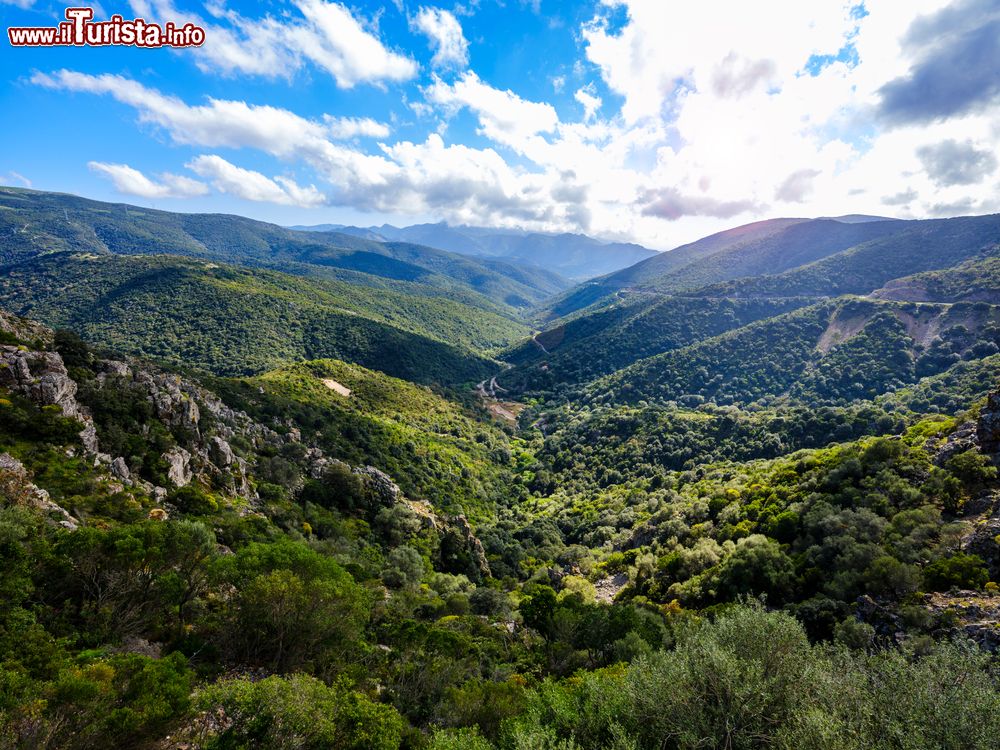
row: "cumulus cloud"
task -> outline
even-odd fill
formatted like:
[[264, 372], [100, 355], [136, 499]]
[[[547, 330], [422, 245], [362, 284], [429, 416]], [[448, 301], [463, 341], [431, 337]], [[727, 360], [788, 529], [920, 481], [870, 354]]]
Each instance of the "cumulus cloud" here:
[[538, 134], [555, 131], [559, 121], [555, 108], [551, 104], [526, 100], [509, 90], [500, 90], [482, 82], [475, 72], [468, 71], [452, 84], [447, 84], [437, 78], [424, 92], [428, 101], [454, 111], [463, 108], [471, 110], [479, 120], [481, 134], [496, 142], [523, 152], [528, 141]]
[[921, 123], [979, 110], [997, 102], [1000, 97], [1000, 0], [961, 0], [938, 11], [915, 20], [903, 41], [903, 51], [916, 59], [913, 66], [903, 75], [893, 79], [880, 88], [880, 114], [891, 124]]
[[110, 179], [118, 192], [150, 199], [195, 197], [207, 194], [209, 190], [205, 184], [187, 177], [166, 173], [159, 175], [158, 181], [148, 177], [140, 171], [128, 165], [90, 161], [87, 166], [93, 171]]
[[594, 84], [589, 84], [575, 91], [574, 98], [584, 107], [584, 119], [589, 121], [593, 118], [602, 105], [602, 99], [596, 95]]
[[445, 144], [440, 135], [430, 134], [424, 142], [405, 141], [379, 145], [379, 154], [369, 154], [332, 141], [328, 122], [304, 118], [287, 110], [238, 101], [209, 99], [205, 105], [192, 105], [118, 75], [96, 76], [65, 70], [50, 74], [35, 73], [31, 81], [45, 87], [107, 95], [136, 108], [140, 121], [162, 127], [176, 143], [205, 147], [252, 148], [288, 162], [301, 161], [313, 168], [332, 188], [322, 194], [312, 186], [301, 188], [285, 178], [271, 178], [236, 166], [215, 155], [198, 157], [187, 166], [221, 190], [249, 199], [296, 205], [317, 205], [323, 202], [366, 210], [416, 214], [434, 212], [460, 223], [527, 224], [541, 229], [573, 225], [586, 219], [586, 208], [551, 197], [559, 187], [565, 187], [561, 174], [535, 173], [512, 168], [495, 150]]
[[325, 114], [324, 119], [330, 136], [337, 140], [345, 140], [356, 137], [385, 138], [390, 135], [390, 128], [385, 124], [368, 117], [333, 117]]
[[931, 179], [937, 184], [943, 186], [968, 185], [980, 182], [986, 177], [996, 171], [998, 164], [997, 158], [991, 150], [977, 149], [971, 141], [959, 142], [953, 139], [948, 139], [937, 144], [919, 147], [917, 155]]
[[[557, 66], [553, 86], [563, 93], [555, 104], [490, 82], [473, 71], [433, 74], [424, 86], [411, 85], [401, 100], [419, 119], [397, 125], [409, 138], [394, 141], [388, 124], [340, 110], [337, 116], [301, 115], [287, 109], [233, 99], [184, 100], [120, 76], [58, 72], [33, 76], [36, 85], [112, 97], [135, 110], [140, 123], [177, 143], [204, 149], [254, 149], [309, 177], [328, 204], [402, 215], [432, 216], [449, 221], [560, 231], [589, 229], [597, 234], [667, 248], [772, 211], [790, 215], [872, 214], [879, 205], [893, 205], [909, 217], [987, 210], [996, 204], [993, 156], [1000, 151], [999, 107], [988, 92], [995, 65], [965, 72], [976, 94], [913, 120], [902, 108], [886, 111], [894, 87], [918, 78], [976, 34], [1000, 0], [910, 0], [906, 3], [868, 3], [864, 15], [853, 0], [773, 0], [760, 4], [713, 0], [687, 5], [656, 0], [606, 0], [579, 31], [586, 59]], [[319, 0], [296, 0], [291, 12], [241, 31], [199, 60], [224, 72], [294, 73], [301, 66], [332, 71], [310, 41], [319, 29], [300, 8], [347, 7]], [[225, 186], [224, 176], [253, 185], [255, 194], [306, 205], [319, 198], [308, 189], [228, 164], [205, 163], [199, 168], [215, 170], [205, 180]], [[346, 64], [334, 77], [340, 85], [394, 80], [378, 68], [363, 70]], [[476, 145], [459, 141], [464, 133], [449, 118], [467, 111], [477, 124]], [[234, 14], [221, 5], [210, 5], [211, 21], [222, 29], [236, 28]], [[389, 53], [374, 22], [352, 12], [356, 26]], [[233, 57], [249, 49], [242, 42], [255, 32], [266, 36], [252, 60]], [[588, 61], [601, 79], [587, 85]]]
[[413, 60], [386, 47], [374, 32], [344, 4], [322, 0], [292, 0], [297, 16], [289, 12], [277, 17], [247, 18], [221, 5], [206, 6], [216, 22], [211, 23], [194, 14], [178, 10], [171, 0], [131, 0], [130, 4], [136, 15], [161, 22], [194, 23], [206, 28], [206, 43], [192, 52], [197, 56], [199, 67], [206, 72], [228, 75], [242, 73], [270, 78], [291, 76], [308, 62], [329, 73], [341, 88], [351, 88], [361, 83], [379, 84], [409, 80], [417, 74], [418, 66]]
[[919, 193], [912, 188], [892, 195], [883, 197], [881, 201], [884, 205], [891, 206], [904, 206], [912, 202], [918, 198]]
[[427, 36], [434, 51], [431, 63], [436, 67], [443, 68], [453, 67], [458, 68], [465, 67], [468, 63], [468, 42], [464, 36], [461, 25], [452, 13], [436, 8], [422, 7], [411, 21], [412, 27]]
[[304, 207], [315, 207], [325, 203], [325, 196], [313, 186], [302, 187], [289, 178], [277, 177], [273, 180], [258, 172], [239, 167], [216, 155], [204, 155], [196, 157], [185, 166], [204, 178], [209, 179], [217, 190], [246, 200]]
[[712, 92], [721, 97], [739, 97], [761, 86], [766, 86], [777, 74], [777, 67], [774, 60], [764, 58], [756, 60], [749, 60], [742, 58], [735, 52], [730, 52], [716, 67], [712, 75], [711, 82]]

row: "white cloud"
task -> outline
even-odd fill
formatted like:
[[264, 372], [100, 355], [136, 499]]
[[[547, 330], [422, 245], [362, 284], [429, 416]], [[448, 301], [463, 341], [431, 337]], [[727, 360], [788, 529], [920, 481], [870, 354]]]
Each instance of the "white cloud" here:
[[35, 0], [0, 0], [0, 4], [13, 5], [19, 8], [24, 9], [28, 9], [34, 5]]
[[150, 199], [171, 198], [185, 198], [206, 195], [209, 191], [205, 184], [187, 177], [166, 173], [160, 174], [158, 182], [148, 177], [140, 171], [125, 164], [120, 164], [91, 161], [87, 164], [91, 170], [109, 178], [118, 192]]
[[289, 178], [277, 177], [273, 180], [258, 172], [239, 167], [216, 155], [203, 155], [197, 157], [186, 165], [190, 169], [204, 178], [209, 179], [217, 190], [246, 200], [304, 207], [312, 207], [323, 205], [326, 201], [325, 196], [313, 186], [302, 187]]
[[432, 65], [441, 68], [461, 68], [468, 65], [468, 42], [464, 36], [461, 25], [452, 13], [436, 8], [422, 7], [411, 21], [413, 27], [428, 37], [434, 50]]
[[337, 140], [345, 140], [357, 137], [386, 138], [390, 135], [390, 128], [385, 124], [368, 117], [333, 117], [329, 115], [324, 115], [324, 121], [331, 137]]
[[[216, 98], [190, 103], [122, 77], [61, 71], [32, 77], [38, 85], [110, 96], [136, 109], [140, 123], [164, 130], [175, 143], [206, 148], [254, 149], [310, 173], [319, 188], [297, 188], [257, 173], [234, 173], [267, 199], [309, 204], [321, 193], [328, 204], [403, 215], [432, 216], [450, 221], [552, 230], [581, 230], [665, 248], [732, 225], [776, 215], [830, 215], [859, 212], [915, 216], [997, 209], [997, 170], [988, 154], [1000, 154], [1000, 107], [981, 97], [959, 114], [916, 125], [903, 121], [885, 127], [878, 115], [885, 83], [906, 78], [930, 54], [907, 36], [912, 21], [949, 5], [948, 0], [914, 0], [907, 4], [871, 3], [866, 17], [851, 10], [858, 0], [769, 0], [755, 4], [707, 0], [694, 6], [650, 0], [608, 1], [626, 7], [627, 23], [610, 26], [600, 15], [583, 27], [584, 52], [601, 77], [603, 101], [594, 85], [581, 85], [595, 69], [584, 64], [564, 67], [563, 92], [575, 91], [574, 101], [559, 97], [559, 107], [492, 85], [470, 69], [446, 80], [432, 74], [421, 101], [401, 100], [420, 117], [417, 122], [391, 122], [405, 133], [424, 125], [425, 133], [392, 142], [388, 125], [363, 117], [302, 116], [283, 108]], [[449, 118], [462, 109], [474, 116], [483, 147], [453, 142]], [[290, 56], [291, 70], [317, 56], [276, 43], [271, 49]], [[953, 169], [941, 160], [949, 153], [962, 155], [964, 167]], [[213, 16], [226, 20], [231, 12], [213, 5]], [[281, 29], [306, 22], [281, 18]], [[990, 0], [953, 0], [956, 7]]]
[[447, 84], [437, 78], [424, 92], [428, 101], [452, 110], [466, 107], [477, 115], [480, 125], [480, 133], [494, 141], [523, 152], [528, 141], [538, 134], [555, 131], [560, 119], [551, 104], [526, 100], [509, 90], [500, 90], [482, 82], [474, 72], [468, 71], [452, 84]]
[[131, 0], [130, 4], [135, 14], [162, 23], [168, 20], [197, 23], [206, 29], [206, 41], [202, 47], [188, 51], [198, 56], [198, 65], [203, 71], [228, 75], [242, 73], [272, 78], [293, 76], [307, 61], [328, 72], [341, 88], [351, 88], [361, 83], [381, 84], [387, 81], [405, 81], [414, 77], [419, 69], [413, 60], [387, 48], [373, 32], [343, 4], [321, 0], [292, 0], [298, 15], [287, 12], [278, 17], [247, 18], [218, 4], [211, 4], [206, 7], [218, 23], [209, 23], [196, 15], [178, 10], [171, 0]]
[[596, 95], [593, 84], [589, 84], [575, 91], [574, 98], [584, 107], [584, 119], [588, 121], [591, 120], [602, 105], [602, 99]]

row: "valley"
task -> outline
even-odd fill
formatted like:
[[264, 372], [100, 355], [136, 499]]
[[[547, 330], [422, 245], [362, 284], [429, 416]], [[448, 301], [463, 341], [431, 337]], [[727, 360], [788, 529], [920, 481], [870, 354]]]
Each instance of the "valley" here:
[[[0, 588], [0, 748], [34, 747], [527, 749], [697, 747], [990, 747], [1000, 729], [1000, 696], [995, 673], [1000, 637], [1000, 216], [915, 221], [855, 216], [772, 220], [735, 228], [657, 255], [589, 238], [444, 225], [286, 228], [234, 216], [173, 213], [4, 187], [0, 191]], [[524, 262], [544, 244], [546, 265]]]

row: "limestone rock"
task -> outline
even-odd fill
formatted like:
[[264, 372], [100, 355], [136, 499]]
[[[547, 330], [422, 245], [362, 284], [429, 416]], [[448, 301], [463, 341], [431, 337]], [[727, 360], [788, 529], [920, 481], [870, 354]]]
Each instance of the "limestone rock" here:
[[61, 526], [71, 531], [77, 530], [79, 523], [66, 510], [52, 500], [47, 491], [38, 487], [31, 482], [26, 469], [21, 462], [6, 453], [1, 453], [0, 458], [0, 497], [5, 497], [10, 503], [32, 506], [43, 512]]
[[130, 471], [123, 457], [118, 457], [111, 462], [110, 469], [112, 475], [127, 483], [131, 481], [131, 476]]
[[97, 436], [90, 416], [76, 400], [77, 384], [69, 375], [61, 356], [55, 352], [26, 351], [15, 346], [5, 345], [0, 347], [0, 385], [27, 397], [40, 406], [58, 405], [65, 416], [83, 423], [83, 429], [79, 435], [87, 451], [93, 452], [97, 450]]
[[183, 487], [190, 483], [193, 477], [193, 473], [190, 466], [191, 454], [186, 450], [176, 445], [161, 456], [169, 465], [167, 476], [170, 481], [177, 487]]
[[479, 573], [485, 578], [491, 576], [491, 572], [484, 548], [480, 540], [475, 535], [467, 519], [464, 514], [460, 514], [452, 519], [453, 523], [462, 537], [464, 538], [467, 548], [472, 558], [474, 566], [478, 569]]
[[212, 461], [219, 469], [229, 469], [235, 462], [236, 457], [231, 447], [227, 441], [217, 436], [211, 438], [209, 445], [209, 454]]

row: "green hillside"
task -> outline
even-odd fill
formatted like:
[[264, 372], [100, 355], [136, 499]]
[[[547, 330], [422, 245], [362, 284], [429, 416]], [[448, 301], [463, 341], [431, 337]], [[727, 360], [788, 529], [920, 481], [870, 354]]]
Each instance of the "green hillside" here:
[[605, 284], [634, 286], [668, 292], [695, 289], [730, 279], [777, 273], [824, 258], [865, 242], [899, 233], [907, 224], [903, 222], [885, 221], [851, 224], [829, 219], [816, 219], [791, 224], [759, 237], [752, 234], [736, 242], [677, 266], [663, 269], [656, 258], [606, 278]]
[[53, 326], [72, 328], [89, 340], [124, 351], [224, 374], [254, 373], [291, 361], [328, 357], [340, 358], [417, 382], [458, 382], [481, 379], [495, 367], [480, 352], [493, 349], [524, 333], [525, 328], [505, 318], [456, 303], [345, 284], [167, 256], [125, 256], [54, 253], [8, 268], [0, 281], [0, 304], [14, 312], [33, 316]]
[[877, 289], [891, 280], [921, 272], [948, 268], [968, 260], [997, 254], [1000, 243], [1000, 215], [922, 221], [908, 227], [905, 231], [877, 240], [870, 241], [819, 261], [775, 275], [728, 282], [699, 290], [697, 294], [725, 296], [803, 296], [835, 296], [841, 294], [864, 294]]
[[752, 300], [704, 299], [643, 294], [626, 295], [614, 305], [569, 319], [565, 323], [551, 327], [500, 356], [515, 367], [503, 374], [502, 385], [519, 394], [540, 394], [575, 386], [614, 372], [644, 358], [689, 345], [764, 318], [768, 318], [810, 304], [810, 299], [756, 299]]
[[986, 302], [992, 304], [1000, 304], [1000, 247], [994, 247], [986, 257], [972, 259], [950, 268], [906, 276], [890, 281], [883, 287], [872, 292], [870, 296], [879, 299], [926, 302]]
[[467, 302], [495, 308], [525, 308], [564, 288], [566, 283], [553, 274], [491, 260], [488, 266], [472, 258], [407, 243], [385, 244], [337, 233], [299, 232], [238, 216], [173, 213], [123, 204], [108, 204], [69, 195], [0, 187], [0, 264], [21, 262], [42, 253], [66, 251], [124, 254], [171, 254], [337, 279], [346, 271], [376, 277], [368, 283], [378, 284], [377, 279], [387, 279], [434, 290], [436, 294], [463, 294]]
[[691, 346], [648, 358], [592, 384], [588, 390], [593, 399], [631, 403], [646, 399], [696, 404], [709, 399], [719, 404], [744, 403], [785, 396], [794, 400], [814, 404], [844, 404], [856, 399], [869, 399], [945, 370], [962, 358], [981, 358], [997, 353], [1000, 342], [1000, 309], [986, 304], [942, 305], [876, 302], [853, 297], [827, 302], [761, 321]]

